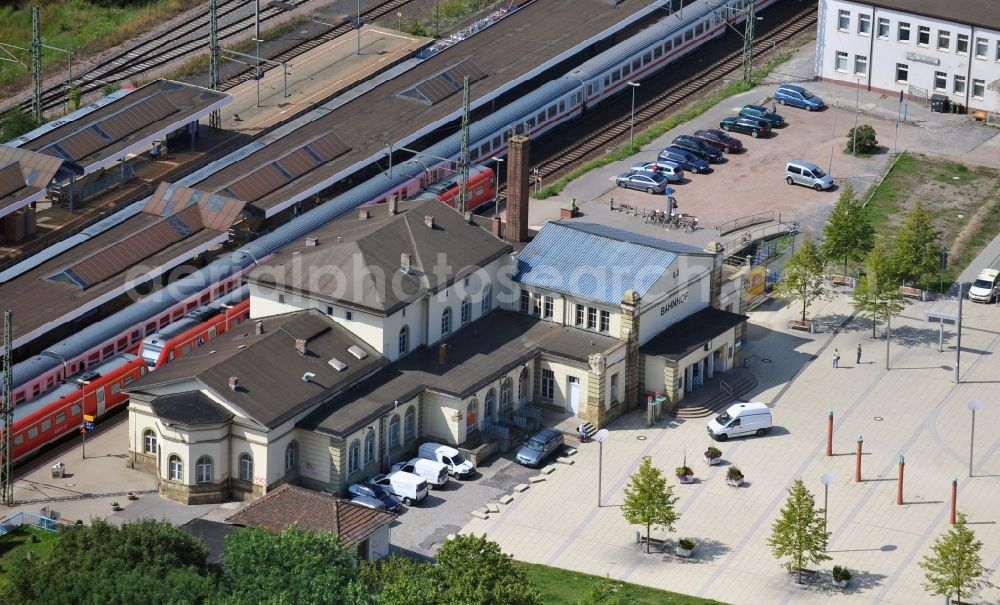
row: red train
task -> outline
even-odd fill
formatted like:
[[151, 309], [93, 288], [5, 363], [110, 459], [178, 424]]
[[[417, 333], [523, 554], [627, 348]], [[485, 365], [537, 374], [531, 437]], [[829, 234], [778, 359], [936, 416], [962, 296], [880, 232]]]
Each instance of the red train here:
[[[467, 210], [473, 211], [479, 206], [495, 201], [497, 190], [497, 180], [492, 169], [474, 164], [470, 169], [470, 176], [468, 184], [468, 203]], [[414, 200], [436, 198], [454, 208], [460, 192], [460, 186], [457, 174], [452, 173], [442, 179], [429, 185], [409, 198]]]
[[228, 296], [190, 311], [178, 320], [144, 339], [138, 356], [126, 352], [108, 357], [99, 363], [70, 376], [46, 393], [15, 406], [11, 446], [12, 460], [16, 463], [69, 432], [81, 428], [85, 414], [98, 418], [128, 401], [128, 396], [120, 391], [123, 387], [152, 370], [203, 345], [213, 338], [248, 320], [249, 308], [248, 288], [244, 286]]

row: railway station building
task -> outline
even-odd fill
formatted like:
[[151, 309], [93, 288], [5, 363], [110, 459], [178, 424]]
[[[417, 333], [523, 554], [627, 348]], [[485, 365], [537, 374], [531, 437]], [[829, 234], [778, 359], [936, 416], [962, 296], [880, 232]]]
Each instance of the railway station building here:
[[971, 112], [1000, 112], [1000, 11], [995, 0], [955, 0], [946, 3], [930, 0], [820, 0], [815, 71], [818, 78], [891, 95], [903, 94], [911, 100], [926, 103], [934, 97], [947, 100], [945, 111], [950, 107]]
[[254, 499], [287, 482], [340, 494], [349, 486], [412, 456], [421, 442], [433, 441], [457, 445], [474, 458], [489, 455], [517, 430], [529, 430], [542, 420], [576, 418], [599, 427], [658, 393], [674, 404], [708, 377], [737, 365], [744, 316], [712, 306], [724, 298], [716, 254], [590, 223], [547, 223], [531, 241], [505, 241], [444, 204], [433, 200], [366, 207], [316, 230], [250, 273], [251, 322], [212, 341], [210, 350], [187, 355], [130, 384], [130, 458], [135, 466], [158, 474], [161, 494], [186, 503], [215, 502], [232, 497]]

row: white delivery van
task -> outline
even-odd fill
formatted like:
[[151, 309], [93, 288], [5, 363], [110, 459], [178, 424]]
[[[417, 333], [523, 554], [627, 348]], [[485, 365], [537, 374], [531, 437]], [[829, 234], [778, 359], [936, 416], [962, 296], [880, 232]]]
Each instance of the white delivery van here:
[[418, 456], [422, 458], [435, 461], [440, 462], [446, 466], [450, 474], [459, 478], [466, 478], [472, 475], [475, 471], [475, 467], [470, 461], [466, 460], [457, 449], [446, 445], [435, 443], [424, 443], [419, 447]]
[[993, 269], [985, 269], [980, 272], [977, 278], [971, 285], [968, 291], [968, 296], [971, 301], [989, 303], [1000, 294], [1000, 271]]
[[371, 479], [368, 483], [379, 486], [401, 499], [408, 506], [420, 501], [426, 497], [428, 493], [427, 482], [420, 477], [410, 473], [401, 471], [397, 471], [382, 475], [378, 475]]
[[707, 431], [712, 438], [722, 442], [731, 437], [735, 437], [754, 434], [760, 437], [772, 429], [772, 418], [770, 410], [766, 404], [759, 402], [733, 404], [723, 413], [709, 421]]
[[414, 458], [407, 462], [401, 462], [392, 466], [392, 471], [404, 471], [418, 476], [427, 481], [428, 485], [431, 489], [441, 488], [447, 485], [449, 478], [449, 471], [447, 466], [440, 462], [423, 458]]

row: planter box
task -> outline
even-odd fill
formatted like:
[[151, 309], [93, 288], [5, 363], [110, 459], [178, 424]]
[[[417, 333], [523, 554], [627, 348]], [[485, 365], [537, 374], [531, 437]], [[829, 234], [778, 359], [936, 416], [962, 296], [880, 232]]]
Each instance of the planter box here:
[[850, 581], [851, 580], [832, 580], [833, 587], [834, 586], [843, 589], [847, 587]]
[[574, 210], [571, 208], [560, 208], [560, 218], [565, 218], [569, 219], [574, 218], [580, 216], [578, 210]]
[[687, 558], [692, 556], [694, 549], [684, 549], [679, 546], [675, 546], [675, 551], [676, 555], [682, 557]]
[[707, 465], [711, 466], [716, 465], [720, 463], [722, 459], [720, 458], [712, 458], [704, 457], [704, 461]]
[[690, 484], [694, 482], [694, 475], [676, 475], [678, 482], [682, 484]]
[[734, 480], [727, 478], [726, 481], [727, 485], [738, 488], [743, 484], [743, 480]]

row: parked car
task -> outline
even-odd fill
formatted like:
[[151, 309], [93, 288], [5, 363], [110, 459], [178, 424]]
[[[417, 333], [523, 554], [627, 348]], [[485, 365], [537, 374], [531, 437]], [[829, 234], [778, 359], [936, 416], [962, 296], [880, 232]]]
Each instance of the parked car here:
[[401, 462], [393, 465], [391, 470], [396, 471], [404, 471], [418, 476], [427, 481], [428, 485], [431, 489], [441, 488], [447, 485], [449, 478], [448, 468], [442, 463], [435, 460], [430, 460], [423, 458], [414, 458], [406, 462]]
[[680, 135], [672, 141], [671, 146], [688, 151], [693, 154], [711, 163], [718, 163], [723, 161], [723, 155], [721, 151], [707, 142], [693, 136], [687, 135]]
[[773, 128], [781, 127], [785, 125], [785, 121], [783, 117], [776, 113], [772, 112], [763, 106], [755, 105], [746, 105], [739, 111], [739, 116], [760, 119], [765, 121]]
[[379, 486], [367, 484], [358, 483], [350, 485], [346, 490], [349, 494], [358, 498], [364, 498], [381, 502], [386, 509], [392, 511], [398, 510], [402, 505], [401, 501], [394, 495]]
[[453, 476], [464, 479], [472, 475], [475, 471], [475, 465], [470, 461], [466, 460], [457, 449], [446, 445], [429, 442], [419, 446], [418, 453], [419, 457], [431, 460], [435, 460], [444, 464], [448, 469], [449, 473]]
[[778, 103], [806, 109], [808, 111], [812, 111], [822, 109], [825, 105], [822, 99], [803, 87], [789, 84], [782, 84], [775, 90], [774, 97]]
[[766, 404], [759, 402], [733, 404], [726, 411], [709, 421], [707, 431], [711, 438], [720, 441], [724, 441], [730, 437], [754, 434], [761, 437], [772, 429], [773, 422], [770, 410]]
[[969, 299], [973, 301], [989, 303], [1000, 294], [1000, 271], [993, 269], [984, 269], [980, 273], [969, 289], [968, 294]]
[[663, 193], [668, 184], [668, 178], [664, 175], [650, 171], [642, 171], [640, 172], [630, 172], [619, 175], [616, 179], [616, 183], [619, 187], [643, 190], [649, 193]]
[[771, 131], [771, 126], [764, 120], [753, 118], [735, 116], [724, 118], [720, 123], [720, 128], [724, 131], [734, 131], [748, 134], [755, 138], [768, 135]]
[[657, 161], [669, 161], [677, 164], [686, 170], [696, 173], [703, 173], [709, 171], [709, 166], [708, 162], [696, 156], [689, 151], [671, 146], [666, 148], [659, 153]]
[[378, 486], [399, 498], [408, 506], [420, 501], [426, 497], [428, 492], [428, 486], [426, 481], [420, 477], [411, 473], [400, 471], [395, 471], [385, 474], [376, 476], [369, 480], [369, 485]]
[[547, 457], [560, 450], [564, 444], [564, 434], [549, 428], [540, 431], [525, 442], [516, 454], [516, 459], [520, 464], [530, 467], [538, 467]]
[[742, 151], [743, 145], [740, 140], [730, 136], [722, 131], [714, 129], [705, 129], [694, 132], [694, 136], [727, 153]]
[[[683, 169], [678, 165], [671, 162], [657, 161], [652, 162], [639, 162], [631, 165], [630, 172], [636, 172], [649, 171], [661, 174], [670, 182], [677, 182], [683, 179], [684, 173]], [[656, 168], [654, 171], [654, 165]]]
[[798, 160], [794, 160], [786, 163], [785, 178], [786, 182], [790, 185], [797, 184], [807, 186], [819, 191], [833, 187], [833, 179], [815, 164], [807, 161]]
[[351, 503], [357, 505], [376, 510], [386, 510], [386, 504], [376, 498], [367, 496], [356, 496], [350, 500]]

